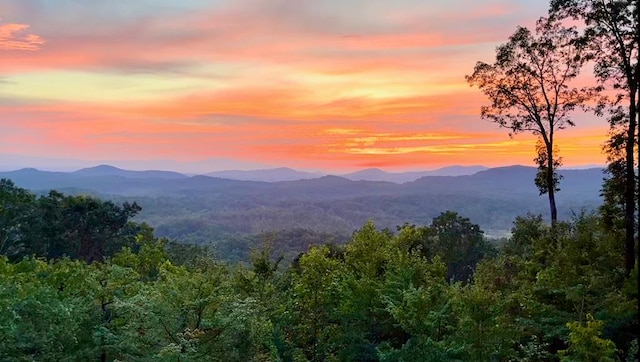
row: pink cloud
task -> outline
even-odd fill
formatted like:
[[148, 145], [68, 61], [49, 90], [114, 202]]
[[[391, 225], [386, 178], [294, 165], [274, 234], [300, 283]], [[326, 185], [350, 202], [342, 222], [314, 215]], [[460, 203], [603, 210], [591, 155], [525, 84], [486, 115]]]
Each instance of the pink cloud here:
[[26, 30], [31, 26], [25, 24], [6, 23], [8, 24], [0, 24], [0, 50], [13, 50], [32, 51], [37, 50], [46, 43], [40, 36], [28, 33]]

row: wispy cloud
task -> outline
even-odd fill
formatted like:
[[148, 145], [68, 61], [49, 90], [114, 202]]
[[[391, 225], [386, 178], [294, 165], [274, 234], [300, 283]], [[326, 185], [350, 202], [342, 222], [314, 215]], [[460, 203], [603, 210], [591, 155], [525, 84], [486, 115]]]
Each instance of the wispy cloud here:
[[32, 51], [37, 50], [46, 43], [40, 36], [28, 32], [29, 25], [25, 24], [7, 23], [4, 24], [0, 23], [0, 50], [11, 50]]

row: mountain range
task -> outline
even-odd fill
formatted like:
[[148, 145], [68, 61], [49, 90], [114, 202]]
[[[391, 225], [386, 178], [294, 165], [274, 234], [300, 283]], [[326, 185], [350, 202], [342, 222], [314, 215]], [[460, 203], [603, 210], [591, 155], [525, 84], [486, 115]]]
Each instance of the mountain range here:
[[414, 181], [425, 176], [458, 176], [471, 175], [477, 172], [489, 169], [484, 166], [449, 166], [430, 171], [415, 171], [395, 173], [387, 172], [377, 168], [370, 168], [347, 174], [340, 175], [341, 176], [354, 181], [385, 181], [397, 183], [404, 183]]
[[[453, 176], [470, 175], [488, 168], [483, 166], [451, 166], [429, 171], [389, 172], [374, 168], [364, 169], [356, 172], [336, 175], [354, 181], [384, 181], [398, 183], [404, 183], [414, 181], [425, 176]], [[33, 168], [27, 168], [14, 171], [6, 171], [2, 172], [28, 175], [34, 172], [47, 172], [49, 178], [71, 179], [75, 176], [89, 177], [102, 176], [118, 176], [128, 178], [150, 178], [173, 179], [188, 178], [187, 174], [172, 171], [152, 170], [128, 170], [108, 165], [98, 165], [98, 166], [83, 168], [73, 172], [43, 171]], [[233, 180], [273, 182], [302, 180], [317, 178], [328, 175], [325, 173], [301, 171], [284, 167], [276, 168], [249, 170], [232, 170], [216, 171], [202, 174], [206, 176]]]
[[325, 174], [300, 171], [284, 167], [279, 168], [264, 169], [250, 170], [228, 170], [211, 172], [204, 175], [208, 176], [235, 180], [248, 181], [262, 181], [267, 182], [290, 181], [318, 178]]
[[126, 170], [108, 165], [101, 165], [93, 167], [85, 168], [70, 173], [74, 175], [87, 177], [100, 176], [119, 176], [127, 178], [151, 178], [174, 179], [186, 178], [187, 176], [183, 174], [171, 171], [151, 170], [140, 171]]
[[[374, 169], [341, 176], [308, 174], [289, 169], [262, 170], [255, 173], [225, 174], [229, 177], [251, 177], [266, 180], [290, 179], [286, 181], [242, 181], [204, 175], [192, 176], [166, 171], [132, 171], [104, 165], [71, 172], [54, 172], [26, 169], [0, 173], [0, 178], [11, 178], [17, 185], [41, 193], [53, 189], [72, 194], [92, 194], [118, 201], [136, 201], [144, 208], [138, 219], [155, 227], [159, 235], [197, 242], [204, 242], [218, 238], [259, 233], [265, 231], [300, 228], [347, 235], [371, 218], [381, 227], [393, 228], [404, 223], [427, 224], [442, 211], [453, 210], [492, 233], [501, 234], [507, 233], [516, 216], [530, 213], [548, 215], [547, 196], [540, 195], [534, 184], [536, 169], [532, 167], [514, 166], [484, 169], [468, 175], [423, 176], [412, 181], [418, 174], [393, 174]], [[567, 219], [582, 209], [593, 210], [601, 204], [599, 193], [603, 177], [602, 168], [562, 170], [561, 191], [556, 195], [560, 219]], [[440, 172], [473, 172], [473, 168], [451, 168]], [[366, 178], [378, 180], [374, 181], [352, 180]], [[292, 180], [301, 176], [310, 178]]]
[[[469, 175], [487, 169], [487, 167], [481, 166], [450, 166], [430, 171], [415, 171], [392, 173], [376, 168], [363, 169], [352, 173], [341, 174], [336, 175], [355, 181], [384, 181], [398, 183], [402, 183], [414, 181], [423, 176], [452, 176]], [[251, 170], [235, 170], [217, 171], [204, 174], [209, 176], [236, 180], [251, 181], [263, 181], [267, 182], [290, 181], [319, 178], [328, 174], [322, 173], [300, 171], [285, 167], [278, 168]]]

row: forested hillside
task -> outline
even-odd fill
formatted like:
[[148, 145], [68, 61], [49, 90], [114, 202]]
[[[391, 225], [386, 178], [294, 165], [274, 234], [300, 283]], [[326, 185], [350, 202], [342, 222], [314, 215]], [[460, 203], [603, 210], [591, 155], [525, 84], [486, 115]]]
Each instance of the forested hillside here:
[[[533, 167], [513, 166], [484, 170], [471, 175], [455, 176], [429, 176], [402, 184], [384, 182], [354, 181], [336, 176], [326, 176], [313, 179], [282, 182], [247, 182], [201, 176], [188, 177], [160, 171], [138, 172], [102, 167], [71, 173], [44, 172], [31, 169], [0, 173], [0, 177], [10, 177], [19, 186], [29, 188], [42, 194], [52, 187], [71, 194], [92, 194], [118, 202], [137, 202], [143, 209], [135, 218], [140, 222], [147, 222], [155, 228], [158, 235], [180, 241], [213, 246], [220, 251], [221, 256], [233, 260], [246, 257], [251, 247], [257, 245], [262, 233], [304, 229], [311, 233], [332, 234], [337, 242], [346, 240], [351, 233], [370, 219], [381, 227], [393, 229], [404, 223], [426, 224], [445, 210], [453, 210], [479, 224], [489, 237], [498, 238], [507, 235], [516, 216], [529, 213], [540, 214], [546, 211], [546, 198], [540, 196], [532, 182], [537, 171]], [[599, 192], [604, 175], [600, 169], [563, 170], [563, 186], [558, 198], [561, 220], [567, 220], [584, 209], [594, 211], [601, 203]], [[295, 251], [306, 251], [306, 246]]]
[[[343, 244], [327, 243], [322, 234], [309, 242], [315, 246], [285, 262], [282, 247], [267, 237], [260, 248], [254, 249], [247, 264], [222, 262], [205, 249], [156, 238], [151, 227], [130, 221], [140, 209], [136, 204], [117, 204], [87, 196], [67, 196], [55, 191], [39, 197], [4, 180], [0, 184], [0, 304], [0, 360], [176, 360], [371, 361], [608, 360], [630, 360], [637, 351], [637, 269], [626, 279], [620, 233], [610, 230], [598, 214], [582, 214], [551, 229], [539, 216], [516, 218], [510, 239], [498, 246], [488, 243], [479, 226], [453, 212], [444, 212], [425, 226], [405, 224], [396, 230], [381, 230], [370, 222], [364, 224]], [[302, 236], [294, 232], [286, 237], [298, 241]]]

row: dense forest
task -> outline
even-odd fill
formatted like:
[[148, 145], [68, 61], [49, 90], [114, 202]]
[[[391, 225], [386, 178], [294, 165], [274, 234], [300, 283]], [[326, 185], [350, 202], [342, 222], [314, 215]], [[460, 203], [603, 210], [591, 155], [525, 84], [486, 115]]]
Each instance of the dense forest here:
[[[549, 220], [541, 215], [523, 213], [514, 219], [509, 237], [498, 242], [487, 239], [477, 222], [445, 208], [426, 225], [408, 222], [396, 227], [377, 227], [374, 221], [363, 222], [349, 237], [296, 228], [225, 246], [226, 258], [206, 245], [181, 242], [158, 236], [152, 226], [134, 219], [142, 210], [139, 203], [52, 191], [42, 194], [18, 186], [10, 179], [0, 178], [0, 360], [5, 361], [451, 361], [638, 361], [638, 349], [638, 174], [638, 109], [640, 81], [640, 7], [637, 0], [552, 0], [548, 18], [541, 18], [534, 30], [519, 28], [496, 52], [495, 64], [479, 62], [466, 80], [487, 95], [489, 102], [480, 115], [513, 133], [530, 132], [539, 137], [534, 160], [538, 170], [530, 181], [548, 201]], [[561, 218], [556, 197], [576, 186], [563, 184], [555, 133], [573, 125], [572, 112], [580, 108], [606, 118], [612, 129], [604, 149], [608, 156], [607, 177], [601, 188], [602, 203], [598, 210], [578, 212], [568, 221]], [[584, 67], [593, 70], [594, 85], [582, 88], [570, 85]], [[267, 186], [255, 183], [243, 185], [259, 196]], [[369, 202], [371, 211], [386, 204]]]
[[40, 198], [4, 179], [0, 185], [1, 239], [0, 360], [222, 360], [235, 361], [258, 360], [459, 361], [510, 360], [532, 361], [561, 359], [565, 361], [632, 360], [637, 351], [637, 268], [626, 278], [620, 231], [611, 230], [599, 214], [581, 214], [572, 221], [548, 226], [540, 216], [526, 215], [515, 220], [511, 237], [500, 246], [487, 243], [479, 226], [453, 212], [444, 212], [427, 226], [403, 225], [395, 230], [378, 230], [372, 222], [366, 223], [344, 244], [319, 242], [287, 263], [267, 237], [246, 263], [223, 263], [205, 249], [154, 237], [151, 227], [128, 220], [140, 209], [136, 204], [116, 204], [87, 196], [67, 196], [55, 191]]

